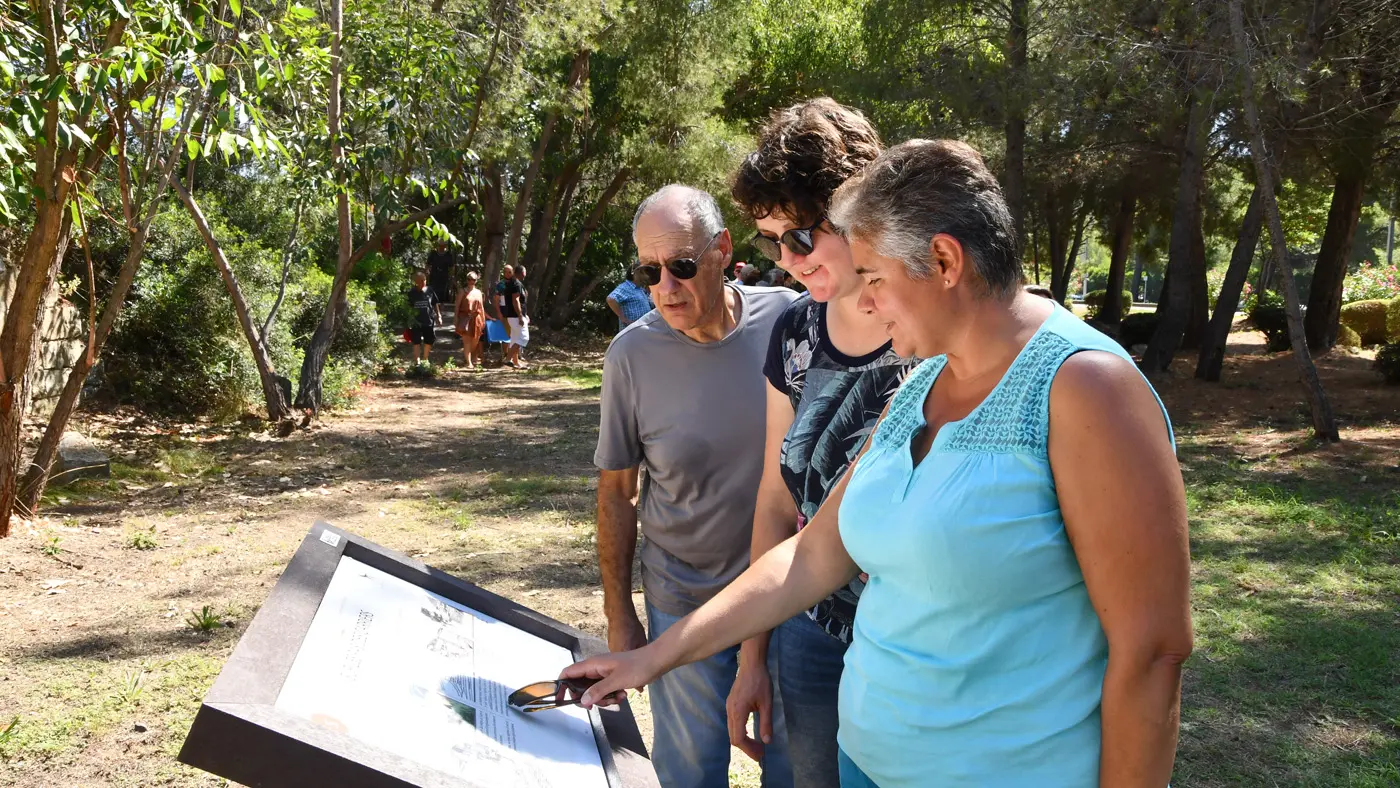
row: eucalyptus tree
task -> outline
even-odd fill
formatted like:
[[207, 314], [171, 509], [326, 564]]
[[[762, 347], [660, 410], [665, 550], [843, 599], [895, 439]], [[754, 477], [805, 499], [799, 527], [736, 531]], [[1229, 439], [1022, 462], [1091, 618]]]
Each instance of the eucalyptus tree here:
[[[7, 535], [20, 475], [21, 424], [27, 404], [26, 379], [38, 351], [38, 309], [55, 276], [76, 219], [81, 232], [86, 222], [81, 207], [93, 203], [95, 178], [114, 178], [120, 187], [122, 220], [129, 232], [140, 231], [137, 206], [133, 203], [129, 145], [151, 144], [133, 141], [132, 130], [143, 122], [166, 133], [187, 118], [192, 84], [216, 94], [227, 89], [230, 77], [215, 52], [247, 54], [249, 41], [231, 36], [222, 48], [207, 32], [221, 11], [199, 3], [150, 0], [63, 3], [52, 0], [31, 0], [26, 4], [7, 2], [0, 23], [0, 147], [0, 209], [9, 219], [20, 213], [30, 225], [0, 337], [0, 536]], [[231, 107], [205, 116], [201, 150], [233, 145], [225, 132], [249, 115]], [[89, 356], [94, 358], [99, 346], [94, 328], [90, 333]], [[228, 8], [239, 9], [238, 0], [227, 0]], [[154, 158], [145, 158], [148, 167], [157, 168]], [[143, 184], [156, 189], [159, 179]]]

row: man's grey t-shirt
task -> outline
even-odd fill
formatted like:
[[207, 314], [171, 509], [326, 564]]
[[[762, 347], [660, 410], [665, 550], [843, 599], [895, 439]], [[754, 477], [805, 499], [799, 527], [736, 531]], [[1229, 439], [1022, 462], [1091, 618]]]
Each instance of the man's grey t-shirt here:
[[741, 312], [735, 329], [720, 342], [700, 344], [671, 329], [657, 311], [650, 312], [618, 334], [607, 351], [604, 367], [599, 438], [594, 463], [602, 470], [623, 470], [640, 464], [646, 473], [638, 508], [644, 588], [648, 601], [666, 614], [684, 615], [707, 601], [747, 567], [756, 494], [764, 459], [767, 384], [761, 369], [774, 323], [797, 294], [787, 288], [753, 288], [728, 284], [741, 295]]

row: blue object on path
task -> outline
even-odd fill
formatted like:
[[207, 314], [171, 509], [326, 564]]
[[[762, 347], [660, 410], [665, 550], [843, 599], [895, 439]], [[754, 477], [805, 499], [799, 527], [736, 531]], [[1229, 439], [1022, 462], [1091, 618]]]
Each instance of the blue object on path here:
[[488, 319], [486, 322], [486, 338], [488, 342], [506, 342], [510, 340], [509, 331], [505, 324], [501, 321]]

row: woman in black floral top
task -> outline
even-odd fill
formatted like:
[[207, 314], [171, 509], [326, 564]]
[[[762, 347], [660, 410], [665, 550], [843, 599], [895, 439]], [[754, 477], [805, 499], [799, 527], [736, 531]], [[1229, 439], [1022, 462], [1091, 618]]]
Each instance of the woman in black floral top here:
[[[777, 111], [760, 133], [759, 147], [741, 166], [733, 187], [733, 198], [755, 221], [759, 232], [751, 243], [804, 286], [808, 293], [793, 303], [775, 325], [764, 370], [769, 381], [766, 454], [753, 527], [751, 561], [796, 533], [815, 513], [856, 455], [913, 362], [900, 359], [890, 348], [884, 325], [857, 307], [863, 281], [856, 273], [847, 243], [826, 223], [825, 212], [834, 190], [880, 153], [878, 133], [859, 112], [822, 97]], [[837, 690], [862, 582], [858, 579], [806, 613], [783, 624], [770, 644], [777, 652], [777, 676], [770, 676], [766, 666], [770, 635], [761, 635], [743, 643], [738, 674], [728, 701], [731, 741], [757, 759], [763, 745], [749, 738], [745, 723], [751, 713], [759, 713], [761, 738], [770, 738], [773, 684], [780, 693], [796, 788], [837, 787]]]

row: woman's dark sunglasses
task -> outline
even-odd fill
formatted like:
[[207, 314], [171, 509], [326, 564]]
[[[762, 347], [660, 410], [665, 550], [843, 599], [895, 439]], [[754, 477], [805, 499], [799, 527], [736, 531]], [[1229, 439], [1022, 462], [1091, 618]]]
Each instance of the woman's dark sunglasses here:
[[805, 256], [812, 253], [814, 247], [813, 234], [825, 221], [824, 217], [818, 219], [816, 223], [809, 227], [791, 229], [785, 232], [776, 240], [757, 232], [750, 242], [763, 255], [775, 263], [781, 260], [781, 247], [786, 246], [792, 253]]
[[536, 712], [579, 703], [585, 690], [598, 681], [595, 679], [566, 679], [534, 683], [513, 692], [508, 697], [508, 704], [524, 712]]
[[[665, 267], [675, 279], [686, 280], [694, 278], [698, 272], [699, 260], [703, 258], [718, 237], [720, 233], [716, 233], [699, 253], [693, 258], [680, 258], [666, 262]], [[643, 284], [649, 287], [660, 283], [662, 266], [657, 264], [637, 264], [636, 269]]]

